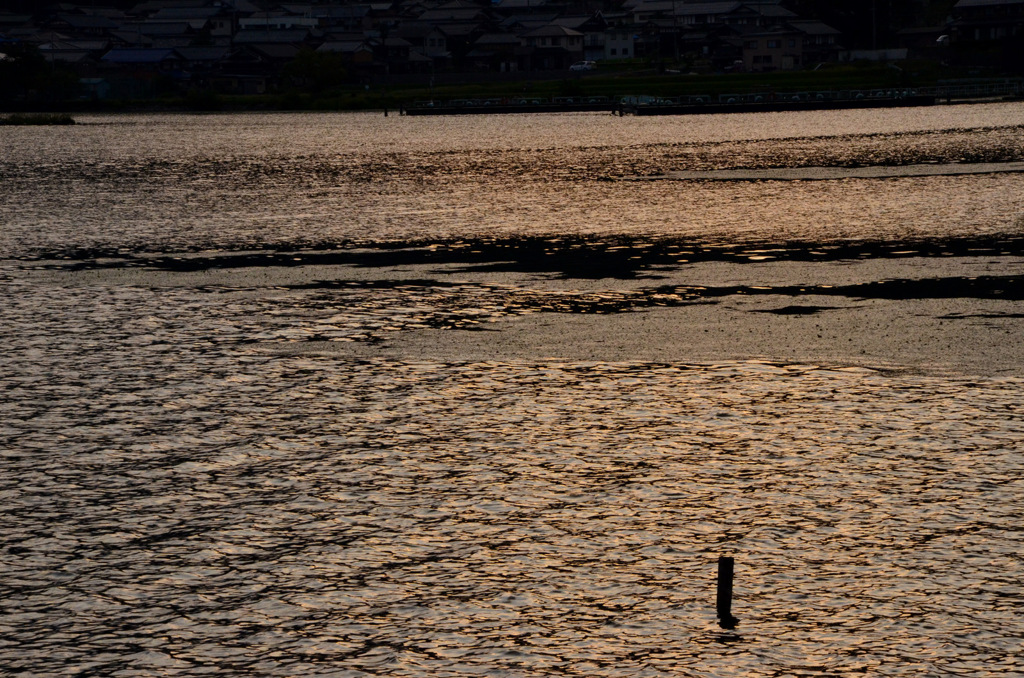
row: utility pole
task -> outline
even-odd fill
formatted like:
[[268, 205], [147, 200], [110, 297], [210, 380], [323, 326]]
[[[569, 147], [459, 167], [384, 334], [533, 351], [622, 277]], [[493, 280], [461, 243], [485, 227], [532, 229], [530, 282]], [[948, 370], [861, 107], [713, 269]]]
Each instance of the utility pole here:
[[877, 37], [877, 0], [872, 0], [872, 50], [878, 50]]
[[674, 49], [676, 66], [677, 68], [680, 57], [679, 44], [680, 33], [678, 17], [678, 10], [676, 0], [673, 0], [673, 34], [675, 50]]

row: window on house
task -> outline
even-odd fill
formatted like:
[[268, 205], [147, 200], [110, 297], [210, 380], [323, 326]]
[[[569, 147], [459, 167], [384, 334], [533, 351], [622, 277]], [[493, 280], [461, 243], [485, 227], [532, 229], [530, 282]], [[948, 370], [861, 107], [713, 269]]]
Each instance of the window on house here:
[[788, 42], [788, 46], [791, 48], [795, 48], [796, 46], [796, 40], [794, 39], [790, 39]]
[[776, 48], [780, 47], [780, 41], [778, 40], [768, 40], [767, 43], [767, 47], [770, 48]]
[[617, 49], [615, 48], [610, 48], [610, 56], [617, 56]]
[[754, 40], [749, 40], [751, 41], [746, 41], [744, 47], [750, 49], [756, 49], [758, 46], [758, 41]]
[[628, 47], [624, 47], [622, 50], [622, 56], [627, 57], [625, 56], [629, 56], [629, 49]]

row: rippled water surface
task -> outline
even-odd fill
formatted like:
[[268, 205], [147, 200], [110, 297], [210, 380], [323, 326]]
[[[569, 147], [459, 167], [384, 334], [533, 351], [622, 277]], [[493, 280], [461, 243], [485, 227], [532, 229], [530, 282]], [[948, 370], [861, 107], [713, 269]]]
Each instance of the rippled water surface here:
[[[1024, 105], [994, 104], [876, 111], [650, 118], [566, 115], [411, 118], [362, 114], [94, 116], [70, 128], [0, 128], [0, 539], [0, 673], [13, 675], [594, 676], [1024, 676], [1021, 509], [1024, 504], [1024, 390], [1019, 333], [1024, 327]], [[736, 557], [735, 630], [720, 629], [714, 613], [717, 556]]]

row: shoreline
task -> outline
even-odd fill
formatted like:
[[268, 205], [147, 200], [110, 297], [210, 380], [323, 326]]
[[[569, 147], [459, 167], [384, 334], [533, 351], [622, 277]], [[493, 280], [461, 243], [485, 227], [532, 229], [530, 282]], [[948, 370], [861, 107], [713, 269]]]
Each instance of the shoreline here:
[[[183, 101], [170, 103], [159, 103], [144, 101], [123, 102], [113, 101], [98, 106], [93, 102], [62, 102], [54, 104], [35, 104], [0, 106], [0, 116], [32, 114], [56, 114], [72, 116], [78, 114], [146, 114], [163, 113], [172, 114], [297, 113], [367, 113], [422, 116], [477, 114], [515, 114], [573, 112], [605, 112], [615, 115], [617, 108], [611, 104], [574, 106], [553, 104], [530, 109], [518, 108], [499, 110], [495, 108], [461, 109], [444, 108], [444, 112], [418, 110], [410, 114], [410, 106], [398, 100], [386, 102], [375, 101], [364, 104], [342, 105], [318, 105], [312, 101], [300, 106], [285, 105], [278, 101], [245, 102], [235, 104], [226, 100], [214, 106], [190, 106]], [[660, 111], [653, 105], [640, 114], [646, 116], [698, 114], [705, 115], [725, 113], [769, 113], [790, 111], [823, 110], [818, 107], [763, 107], [724, 104], [720, 105], [688, 106], [684, 112], [674, 111], [680, 107], [666, 106]], [[916, 102], [900, 104], [894, 107], [911, 107], [937, 105], [973, 105], [1024, 101], [1022, 97], [999, 97], [936, 99], [929, 103]], [[861, 106], [833, 106], [832, 110], [865, 108]], [[873, 108], [891, 108], [895, 106], [882, 103], [866, 107]]]
[[[749, 295], [739, 291], [708, 300], [603, 313], [540, 311], [489, 319], [468, 327], [403, 330], [386, 334], [376, 342], [324, 341], [264, 344], [262, 349], [283, 354], [321, 354], [361, 360], [519, 361], [630, 362], [702, 364], [754, 361], [825, 365], [965, 377], [1020, 377], [1024, 346], [1014, 340], [1024, 329], [1018, 300], [958, 298], [861, 299], [823, 294], [819, 284], [818, 293]], [[678, 272], [674, 278], [689, 283], [737, 282], [744, 273], [746, 284], [821, 279], [824, 272], [849, 277], [849, 265], [834, 266], [800, 266], [784, 263], [747, 267], [705, 265]], [[610, 296], [631, 293], [635, 288], [622, 288], [622, 281], [596, 281], [577, 293]], [[973, 265], [959, 260], [942, 262], [947, 269], [993, 272], [993, 264]], [[502, 278], [500, 285], [526, 289], [547, 288], [543, 281]], [[898, 267], [887, 261], [870, 273], [873, 278], [899, 275]], [[994, 267], [1024, 273], [1024, 259], [1016, 258]], [[550, 293], [555, 299], [567, 293], [561, 289]], [[389, 278], [393, 272], [375, 271]]]
[[[576, 276], [560, 267], [511, 266], [492, 251], [489, 265], [431, 256], [429, 250], [410, 252], [387, 251], [246, 253], [153, 258], [148, 265], [108, 259], [83, 266], [69, 260], [25, 269], [23, 278], [40, 285], [181, 288], [222, 294], [226, 300], [313, 292], [328, 295], [341, 290], [356, 308], [365, 304], [370, 317], [389, 312], [374, 301], [393, 290], [434, 299], [424, 317], [375, 325], [355, 339], [349, 336], [324, 337], [313, 331], [293, 341], [256, 341], [257, 349], [273, 353], [333, 356], [345, 360], [373, 360], [633, 362], [698, 364], [751, 361], [825, 365], [922, 374], [997, 378], [1023, 376], [1024, 344], [1013, 340], [1023, 332], [1024, 252], [1007, 240], [983, 250], [966, 243], [958, 252], [941, 253], [945, 245], [864, 256], [843, 249], [821, 258], [784, 257], [779, 250], [747, 250], [671, 265], [666, 263], [615, 277], [612, 268]], [[474, 309], [478, 297], [488, 299], [487, 309]], [[628, 257], [644, 248], [615, 251]]]
[[[0, 113], [62, 113], [249, 112], [394, 111], [412, 108], [415, 101], [458, 101], [547, 100], [550, 106], [572, 100], [572, 106], [585, 106], [588, 99], [605, 101], [609, 110], [624, 98], [661, 104], [703, 103], [703, 112], [733, 112], [745, 107], [760, 111], [778, 105], [784, 110], [799, 110], [801, 106], [827, 106], [845, 102], [851, 106], [876, 105], [871, 99], [896, 100], [895, 105], [914, 105], [926, 100], [944, 104], [1024, 100], [1024, 79], [1015, 74], [950, 78], [951, 74], [930, 69], [896, 75], [886, 67], [838, 66], [822, 71], [789, 71], [727, 74], [659, 73], [646, 69], [623, 71], [608, 69], [582, 76], [578, 73], [523, 73], [520, 80], [489, 82], [467, 78], [436, 86], [420, 81], [384, 81], [354, 84], [318, 91], [289, 90], [257, 95], [226, 94], [205, 89], [137, 99], [121, 98], [87, 99], [74, 96], [51, 102], [8, 99], [0, 104]], [[642, 104], [640, 114], [656, 114], [674, 106]]]

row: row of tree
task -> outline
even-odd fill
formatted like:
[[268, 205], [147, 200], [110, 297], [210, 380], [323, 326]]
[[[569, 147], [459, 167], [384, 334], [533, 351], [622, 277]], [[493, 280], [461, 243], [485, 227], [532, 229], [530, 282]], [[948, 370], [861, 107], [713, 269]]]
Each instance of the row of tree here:
[[951, 15], [957, 0], [786, 0], [785, 6], [801, 16], [818, 19], [842, 32], [846, 47], [857, 49], [871, 49], [891, 47], [897, 45], [897, 33], [906, 28], [939, 26], [943, 25]]

